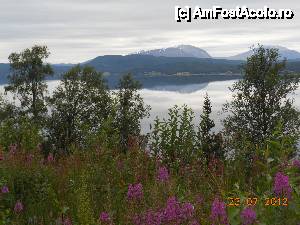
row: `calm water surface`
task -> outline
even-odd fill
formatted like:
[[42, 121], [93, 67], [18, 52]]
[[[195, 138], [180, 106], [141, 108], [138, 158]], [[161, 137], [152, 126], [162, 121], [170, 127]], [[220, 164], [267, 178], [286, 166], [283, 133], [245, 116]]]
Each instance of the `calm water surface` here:
[[[223, 104], [231, 100], [233, 94], [229, 91], [229, 87], [237, 80], [232, 80], [228, 81], [218, 81], [206, 83], [198, 84], [193, 84], [178, 86], [158, 86], [151, 89], [144, 89], [140, 90], [140, 94], [144, 99], [145, 103], [151, 106], [150, 117], [142, 121], [142, 129], [143, 133], [147, 133], [150, 129], [150, 125], [154, 120], [157, 115], [160, 118], [167, 118], [168, 109], [176, 105], [182, 106], [180, 105], [186, 104], [194, 110], [195, 114], [195, 123], [199, 123], [199, 117], [202, 107], [205, 94], [208, 93], [212, 103], [212, 117], [215, 121], [216, 125], [216, 129], [221, 129], [221, 124], [220, 120], [225, 117], [224, 116], [221, 111]], [[50, 95], [58, 85], [60, 81], [48, 81], [49, 91]], [[300, 109], [300, 89], [299, 87], [294, 96], [296, 108]], [[3, 93], [4, 86], [2, 85], [0, 89]], [[8, 98], [12, 98], [12, 96], [8, 96]]]

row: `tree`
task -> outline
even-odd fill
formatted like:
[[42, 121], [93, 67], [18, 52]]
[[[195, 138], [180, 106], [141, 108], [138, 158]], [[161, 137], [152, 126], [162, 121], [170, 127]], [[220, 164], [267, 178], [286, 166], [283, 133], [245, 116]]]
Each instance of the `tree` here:
[[53, 71], [50, 65], [43, 62], [48, 58], [50, 54], [46, 46], [35, 46], [30, 49], [26, 49], [20, 53], [13, 53], [9, 56], [9, 60], [11, 69], [11, 73], [9, 76], [9, 85], [5, 87], [5, 91], [8, 91], [16, 94], [21, 103], [21, 107], [26, 115], [30, 115], [36, 123], [39, 123], [43, 117], [43, 115], [46, 111], [45, 100], [45, 93], [47, 89], [47, 86], [44, 80], [47, 75], [52, 75]]
[[212, 111], [211, 108], [211, 102], [206, 92], [206, 95], [204, 99], [204, 102], [202, 114], [200, 116], [200, 121], [198, 135], [202, 143], [209, 141], [211, 129], [215, 126], [214, 120], [210, 119], [210, 115]]
[[293, 99], [289, 96], [297, 88], [299, 79], [295, 76], [284, 71], [285, 67], [286, 61], [279, 61], [279, 54], [277, 49], [266, 49], [259, 45], [257, 49], [253, 49], [253, 55], [249, 57], [243, 69], [244, 73], [244, 79], [237, 81], [230, 90], [234, 93], [232, 102], [226, 104], [223, 111], [229, 113], [224, 122], [225, 132], [230, 138], [234, 148], [241, 148], [237, 144], [243, 140], [249, 143], [260, 146], [272, 135], [278, 123], [282, 123], [283, 132], [288, 135], [292, 135], [295, 143], [299, 135], [299, 128], [300, 126], [299, 113], [293, 105]]
[[209, 160], [210, 156], [212, 155], [210, 146], [211, 146], [212, 139], [211, 130], [215, 125], [213, 120], [210, 119], [210, 115], [212, 111], [211, 108], [211, 102], [206, 92], [206, 95], [204, 99], [204, 101], [202, 113], [200, 116], [200, 123], [198, 129], [198, 140], [199, 146], [202, 150], [207, 160]]
[[82, 148], [86, 143], [87, 136], [95, 133], [100, 129], [104, 122], [110, 114], [111, 107], [111, 99], [106, 85], [101, 74], [91, 67], [85, 67], [81, 68], [79, 65], [74, 67], [64, 74], [61, 83], [58, 88], [54, 91], [53, 95], [49, 100], [49, 104], [51, 108], [51, 116], [48, 122], [48, 133], [50, 141], [54, 144], [58, 151], [68, 153], [71, 146], [75, 145]]
[[142, 85], [137, 81], [134, 80], [130, 74], [127, 74], [122, 77], [119, 82], [117, 95], [117, 108], [116, 119], [115, 123], [120, 135], [120, 142], [121, 148], [125, 153], [128, 148], [128, 141], [130, 137], [139, 137], [141, 129], [140, 123], [143, 118], [149, 116], [150, 106], [145, 105], [143, 100], [138, 92]]
[[198, 127], [198, 134], [197, 132], [198, 140], [198, 145], [201, 150], [202, 150], [207, 161], [207, 162], [212, 158], [219, 158], [219, 159], [224, 157], [223, 150], [223, 145], [222, 147], [223, 141], [222, 134], [220, 133], [215, 134], [212, 130], [215, 126], [214, 122], [210, 117], [212, 110], [211, 102], [209, 96], [206, 94], [204, 101], [202, 113], [200, 116], [200, 123]]

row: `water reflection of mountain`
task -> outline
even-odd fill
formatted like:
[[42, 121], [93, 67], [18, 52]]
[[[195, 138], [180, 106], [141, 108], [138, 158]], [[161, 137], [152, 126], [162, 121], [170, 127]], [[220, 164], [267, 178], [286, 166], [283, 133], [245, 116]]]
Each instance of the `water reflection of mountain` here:
[[155, 86], [151, 88], [148, 89], [152, 90], [167, 91], [169, 91], [183, 93], [192, 93], [198, 91], [207, 87], [208, 85], [208, 83], [202, 83], [198, 84], [182, 85], [171, 85]]
[[[207, 83], [215, 81], [223, 81], [240, 79], [242, 77], [239, 75], [225, 75], [215, 74], [217, 75], [211, 74], [202, 75], [198, 74], [200, 75], [182, 76], [175, 76], [173, 75], [169, 76], [165, 75], [157, 76], [134, 76], [134, 78], [140, 82], [142, 84], [143, 88], [150, 89], [154, 89], [158, 87], [166, 86], [170, 86], [174, 87], [186, 85], [200, 84]], [[120, 76], [113, 76], [109, 77], [106, 77], [106, 79], [110, 88], [115, 88], [117, 85], [120, 78]]]

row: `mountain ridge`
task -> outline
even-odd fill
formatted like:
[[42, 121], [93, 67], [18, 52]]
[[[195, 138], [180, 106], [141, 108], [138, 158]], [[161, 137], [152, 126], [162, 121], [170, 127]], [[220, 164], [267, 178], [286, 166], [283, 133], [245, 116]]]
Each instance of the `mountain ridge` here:
[[146, 51], [144, 50], [134, 53], [128, 55], [136, 55], [134, 54], [141, 55], [150, 55], [154, 56], [175, 57], [185, 57], [204, 58], [212, 58], [206, 51], [200, 48], [190, 45], [178, 45], [178, 46], [163, 48], [148, 50]]
[[[253, 54], [253, 50], [249, 50], [232, 56], [224, 57], [213, 57], [205, 50], [201, 48], [191, 45], [179, 45], [177, 46], [164, 48], [160, 48], [149, 50], [142, 50], [138, 52], [129, 54], [127, 55], [135, 55], [133, 54], [144, 55], [160, 56], [171, 57], [185, 57], [206, 58], [224, 59], [235, 60], [245, 60], [250, 56]], [[283, 59], [285, 58], [289, 60], [300, 60], [300, 52], [278, 45], [263, 45], [263, 47], [270, 48], [277, 48], [281, 57], [279, 58]]]
[[[276, 45], [264, 45], [264, 47], [268, 49], [273, 48], [274, 48], [278, 49], [280, 57], [280, 59], [285, 59], [285, 58], [289, 60], [296, 60], [300, 59], [300, 52], [282, 46]], [[233, 56], [227, 57], [227, 59], [234, 60], [245, 60], [254, 53], [253, 52], [252, 50], [247, 50], [249, 51], [243, 52]]]
[[[119, 55], [111, 55], [99, 56], [79, 64], [93, 66], [98, 72], [103, 72], [107, 80], [110, 81], [116, 82], [121, 75], [127, 73], [132, 73], [134, 76], [145, 80], [145, 83], [150, 77], [154, 77], [153, 79], [168, 79], [163, 76], [168, 75], [174, 75], [174, 77], [181, 77], [182, 80], [187, 79], [193, 80], [195, 78], [187, 78], [193, 75], [205, 75], [210, 76], [212, 75], [225, 76], [241, 74], [242, 66], [245, 62], [244, 60], [231, 59], [225, 58], [215, 58], [211, 57], [207, 58], [189, 57], [186, 55], [181, 57], [177, 56], [178, 57], [155, 56], [148, 54], [130, 54], [125, 56]], [[53, 77], [47, 77], [47, 79], [53, 80], [60, 79], [62, 74], [67, 71], [73, 66], [78, 64], [52, 64], [55, 74]], [[7, 83], [7, 77], [10, 68], [8, 63], [0, 63], [0, 84]], [[299, 59], [290, 59], [287, 63], [287, 70], [300, 73], [300, 56]], [[288, 48], [281, 48], [282, 51]]]

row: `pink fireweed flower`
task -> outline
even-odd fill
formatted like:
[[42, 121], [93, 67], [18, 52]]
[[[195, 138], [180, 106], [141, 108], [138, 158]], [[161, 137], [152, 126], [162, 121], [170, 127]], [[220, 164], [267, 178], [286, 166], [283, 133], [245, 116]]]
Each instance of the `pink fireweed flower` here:
[[164, 220], [165, 223], [176, 222], [182, 222], [187, 220], [193, 217], [194, 211], [194, 206], [190, 203], [186, 203], [180, 204], [179, 200], [178, 202], [176, 198], [177, 197], [171, 197], [167, 200], [167, 204], [165, 209], [163, 210]]
[[122, 171], [124, 167], [124, 162], [122, 160], [118, 160], [117, 163], [117, 167], [118, 171]]
[[229, 225], [228, 221], [226, 209], [226, 204], [218, 199], [219, 198], [215, 198], [215, 199], [212, 204], [211, 209], [211, 213], [210, 218], [213, 222], [213, 224], [211, 225], [217, 224]]
[[195, 220], [190, 223], [188, 224], [191, 225], [199, 225], [201, 224], [197, 221]]
[[9, 147], [9, 152], [12, 156], [13, 155], [17, 152], [17, 144], [11, 144]]
[[30, 154], [26, 156], [26, 159], [27, 163], [31, 164], [33, 160], [33, 156], [34, 155]]
[[130, 200], [140, 200], [143, 196], [143, 187], [141, 183], [136, 183], [138, 184], [129, 184], [128, 188], [127, 197]]
[[136, 225], [162, 225], [163, 223], [163, 215], [160, 211], [156, 212], [152, 210], [149, 210], [141, 215], [135, 216], [133, 219], [133, 224]]
[[200, 194], [199, 193], [196, 197], [196, 199], [195, 199], [197, 204], [200, 205], [203, 203], [204, 199], [202, 195]]
[[18, 200], [15, 205], [14, 208], [14, 212], [17, 213], [21, 213], [23, 211], [24, 207], [21, 201]]
[[8, 193], [9, 193], [9, 188], [7, 186], [3, 186], [1, 189], [1, 193], [5, 194]]
[[255, 223], [256, 221], [256, 213], [253, 208], [249, 207], [246, 208], [242, 211], [240, 216], [242, 221], [242, 224], [245, 225], [251, 225]]
[[292, 189], [289, 183], [289, 177], [284, 174], [280, 172], [277, 172], [275, 176], [273, 189], [274, 193], [278, 196], [284, 196], [289, 198], [291, 197]]
[[61, 224], [66, 225], [72, 225], [72, 222], [70, 218], [66, 217], [63, 221], [63, 223]]
[[161, 182], [165, 182], [168, 181], [169, 177], [169, 173], [167, 168], [163, 166], [161, 167], [159, 167], [157, 174], [157, 180]]
[[300, 169], [300, 160], [295, 159], [293, 162], [293, 166]]
[[167, 222], [171, 222], [175, 220], [179, 219], [180, 215], [180, 205], [176, 198], [177, 197], [171, 197], [167, 200], [167, 204], [165, 209], [164, 210], [164, 218], [166, 221]]
[[194, 213], [194, 207], [191, 203], [187, 202], [185, 204], [184, 202], [181, 206], [181, 219], [186, 220], [193, 217]]
[[[156, 211], [152, 210], [148, 210], [148, 211], [140, 215], [134, 217], [133, 222], [133, 224], [138, 225], [154, 225], [175, 224], [186, 224], [186, 223], [191, 221], [195, 222], [193, 217], [194, 215], [194, 207], [191, 203], [185, 202], [187, 203], [181, 203], [175, 198], [177, 197], [170, 197], [167, 201], [166, 207], [158, 210]], [[190, 223], [193, 224], [198, 225], [198, 223]]]
[[50, 163], [54, 161], [54, 157], [52, 153], [49, 153], [48, 157], [47, 158], [48, 163]]
[[99, 220], [102, 222], [106, 223], [110, 222], [110, 217], [108, 213], [106, 212], [101, 212], [99, 216]]
[[0, 151], [0, 161], [4, 160], [4, 157]]
[[63, 215], [63, 216], [56, 221], [56, 224], [61, 225], [72, 225], [72, 220], [70, 218]]

